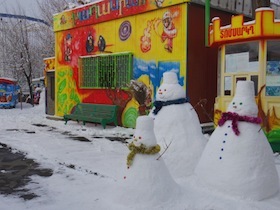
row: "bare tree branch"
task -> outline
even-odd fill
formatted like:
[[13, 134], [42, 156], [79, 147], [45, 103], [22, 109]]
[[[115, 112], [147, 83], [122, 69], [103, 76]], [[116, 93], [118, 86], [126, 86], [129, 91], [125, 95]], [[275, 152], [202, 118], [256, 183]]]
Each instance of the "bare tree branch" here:
[[159, 160], [164, 154], [168, 149], [171, 144], [173, 140], [167, 145], [165, 142], [166, 147], [163, 152], [161, 155], [160, 153], [160, 156], [155, 160]]

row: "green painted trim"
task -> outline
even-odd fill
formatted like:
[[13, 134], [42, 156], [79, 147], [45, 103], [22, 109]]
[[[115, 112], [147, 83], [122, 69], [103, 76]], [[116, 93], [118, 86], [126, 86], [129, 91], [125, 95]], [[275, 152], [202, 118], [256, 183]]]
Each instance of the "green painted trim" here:
[[209, 47], [209, 42], [208, 38], [209, 34], [210, 16], [210, 0], [205, 0], [205, 46], [208, 47]]

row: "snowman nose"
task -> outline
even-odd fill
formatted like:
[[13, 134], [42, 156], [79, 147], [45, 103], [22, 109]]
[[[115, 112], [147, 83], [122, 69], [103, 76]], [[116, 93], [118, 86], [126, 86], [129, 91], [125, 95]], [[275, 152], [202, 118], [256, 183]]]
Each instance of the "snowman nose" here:
[[235, 105], [232, 107], [235, 109], [238, 107]]

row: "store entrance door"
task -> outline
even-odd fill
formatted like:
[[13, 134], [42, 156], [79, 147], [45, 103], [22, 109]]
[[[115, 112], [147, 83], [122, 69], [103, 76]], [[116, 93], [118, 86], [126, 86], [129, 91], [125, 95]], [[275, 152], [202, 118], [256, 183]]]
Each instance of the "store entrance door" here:
[[55, 73], [54, 71], [52, 72], [47, 72], [46, 89], [45, 87], [46, 95], [46, 114], [50, 115], [54, 115], [55, 113]]

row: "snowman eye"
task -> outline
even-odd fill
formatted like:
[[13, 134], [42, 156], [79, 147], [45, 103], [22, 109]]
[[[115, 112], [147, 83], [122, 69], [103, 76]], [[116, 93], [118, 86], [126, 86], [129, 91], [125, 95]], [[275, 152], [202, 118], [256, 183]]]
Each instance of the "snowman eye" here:
[[166, 89], [163, 90], [166, 91]]
[[139, 135], [139, 139], [142, 139], [141, 135], [140, 137]]
[[239, 104], [242, 105], [244, 103], [240, 102]]
[[231, 103], [234, 105], [235, 105], [235, 102]]

